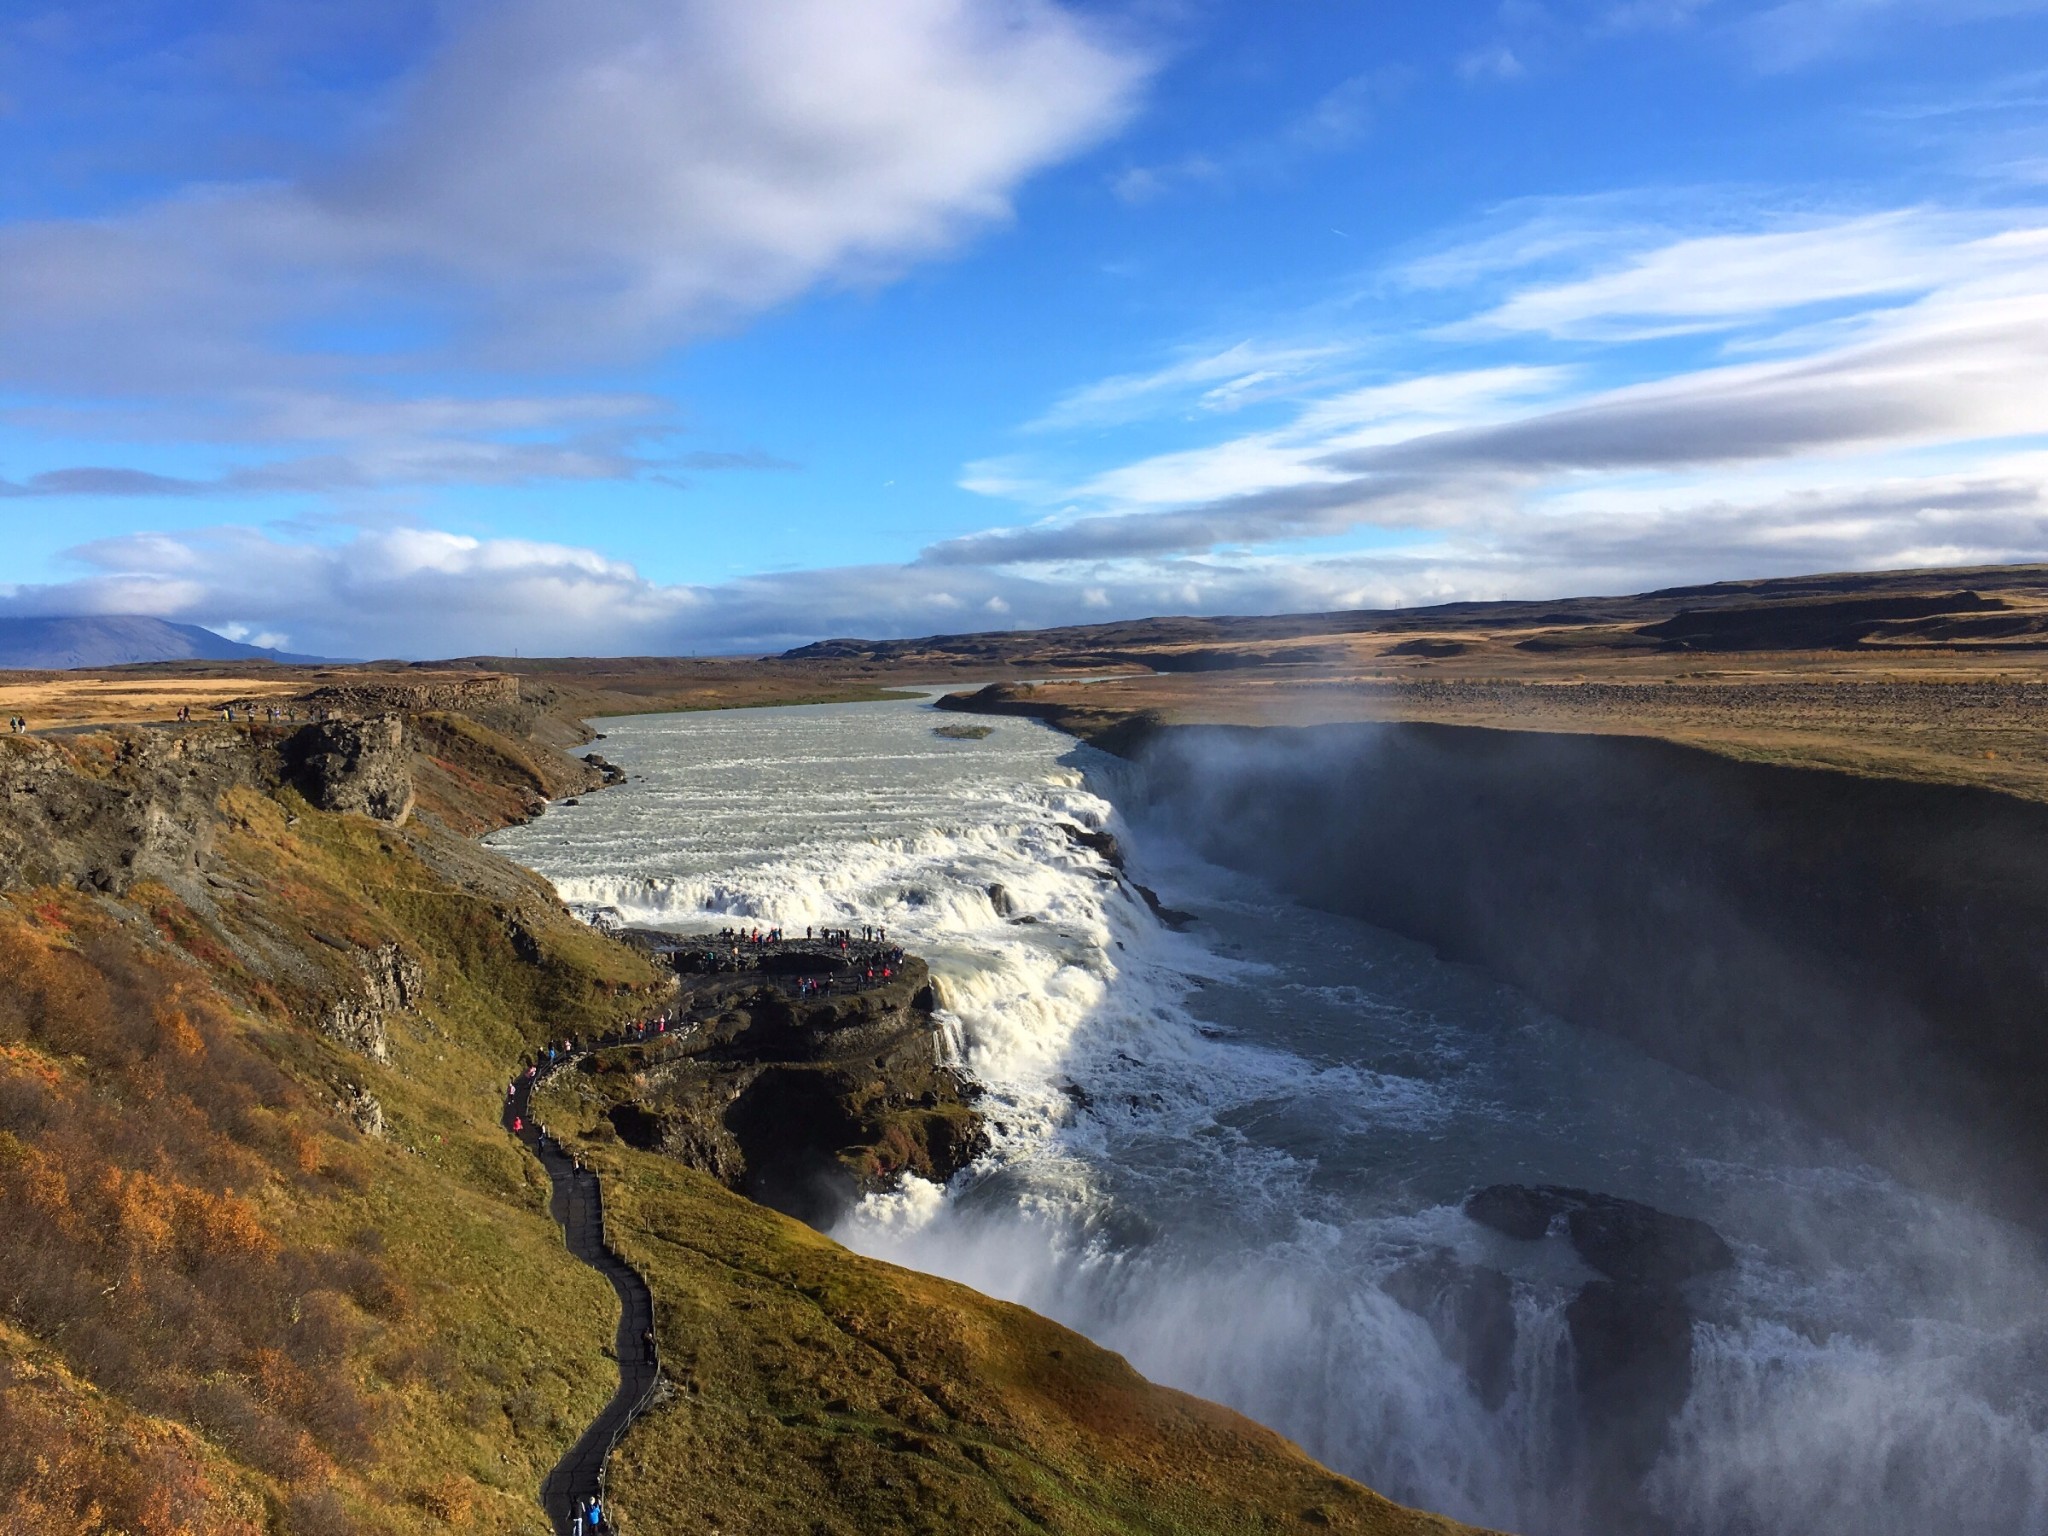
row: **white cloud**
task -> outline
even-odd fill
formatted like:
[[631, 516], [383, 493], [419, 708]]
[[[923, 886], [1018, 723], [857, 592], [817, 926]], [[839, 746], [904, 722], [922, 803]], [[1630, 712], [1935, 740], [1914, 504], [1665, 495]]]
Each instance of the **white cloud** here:
[[[391, 141], [344, 176], [311, 190], [318, 207], [361, 236], [374, 255], [418, 262], [522, 307], [546, 299], [563, 346], [589, 336], [625, 348], [780, 301], [821, 278], [861, 276], [946, 248], [972, 227], [1008, 216], [1008, 194], [1022, 177], [1109, 131], [1128, 109], [1141, 67], [1049, 0], [888, 0], [856, 6], [818, 0], [745, 7], [704, 0], [510, 0], [466, 32], [412, 94]], [[522, 346], [530, 343], [530, 317], [516, 325]]]
[[665, 585], [598, 551], [537, 541], [483, 540], [432, 529], [363, 531], [338, 542], [234, 528], [103, 541], [74, 552], [88, 573], [66, 584], [0, 589], [0, 614], [154, 613], [300, 651], [334, 655], [593, 654], [772, 651], [839, 634], [890, 637], [977, 626], [1009, 628], [1096, 621], [1121, 613], [1305, 611], [1491, 597], [1535, 597], [1632, 590], [1729, 576], [2048, 559], [2048, 451], [2014, 453], [1967, 470], [1915, 474], [1785, 473], [1708, 489], [1682, 483], [1563, 493], [1529, 505], [1504, 496], [1476, 505], [1468, 496], [1435, 533], [1376, 550], [1309, 557], [1275, 551], [1195, 556], [1146, 546], [1049, 549], [1038, 566], [873, 566], [787, 572], [707, 586]]
[[1459, 328], [1459, 333], [1538, 332], [1557, 337], [1626, 340], [1726, 328], [1809, 306], [1888, 297], [1903, 299], [1969, 280], [2039, 267], [2048, 257], [2048, 229], [1986, 230], [1988, 220], [1903, 211], [1767, 232], [1713, 235], [1660, 244], [1624, 264], [1574, 281], [1528, 287]]
[[970, 569], [945, 571], [915, 566], [855, 567], [769, 574], [708, 586], [655, 583], [630, 564], [586, 548], [522, 540], [480, 539], [433, 529], [363, 530], [339, 542], [227, 527], [99, 541], [71, 552], [86, 574], [61, 584], [0, 586], [0, 614], [141, 613], [277, 637], [290, 649], [313, 654], [439, 656], [523, 650], [528, 654], [670, 654], [696, 650], [769, 651], [842, 634], [895, 635], [930, 633], [944, 614], [960, 615], [951, 626], [1047, 624], [1175, 601], [1187, 578], [1178, 568], [1133, 573], [1090, 594], [1062, 580]]
[[1504, 43], [1495, 43], [1466, 54], [1458, 62], [1458, 72], [1466, 79], [1484, 79], [1503, 82], [1520, 79], [1528, 73], [1528, 68], [1514, 49]]
[[[824, 284], [876, 282], [1005, 218], [1021, 181], [1109, 133], [1129, 111], [1149, 65], [1092, 22], [1051, 0], [780, 0], [773, 6], [710, 0], [480, 0], [455, 6], [449, 42], [388, 102], [375, 136], [268, 182], [199, 185], [130, 211], [0, 226], [0, 387], [122, 403], [132, 417], [164, 412], [163, 436], [205, 408], [214, 440], [269, 442], [310, 436], [346, 445], [317, 467], [324, 478], [424, 481], [632, 472], [629, 460], [572, 439], [616, 407], [593, 397], [448, 400], [417, 386], [415, 370], [487, 366], [499, 372], [633, 361]], [[552, 464], [531, 451], [509, 468], [484, 438], [510, 432], [558, 435]], [[352, 350], [363, 335], [383, 338], [376, 354]]]
[[[1064, 571], [1087, 581], [1103, 562], [1168, 562], [1371, 528], [1408, 539], [1462, 540], [1461, 549], [1512, 550], [1528, 570], [1537, 550], [1566, 551], [1593, 569], [1603, 546], [1645, 571], [1658, 541], [1669, 544], [1668, 579], [1745, 570], [1799, 548], [1834, 565], [1882, 563], [1941, 548], [2027, 552], [2039, 547], [2039, 464], [2030, 461], [1999, 482], [1988, 511], [1981, 473], [1961, 503], [1937, 486], [1905, 522], [1893, 492], [1922, 483], [1933, 461], [1983, 461], [2004, 442], [2048, 439], [2048, 228], [2031, 212], [2008, 213], [2003, 223], [1911, 212], [1743, 237], [1685, 237], [1490, 306], [1488, 332], [1539, 350], [1553, 336], [1602, 335], [1656, 316], [1741, 316], [1767, 361], [1713, 361], [1620, 387], [1588, 388], [1565, 366], [1531, 361], [1336, 390], [1301, 406], [1291, 423], [1103, 470], [1038, 497], [1060, 515], [938, 543], [922, 557], [933, 565]], [[1688, 513], [1698, 531], [1680, 536], [1669, 508], [1739, 509]], [[1968, 537], [1935, 526], [1967, 504]], [[1804, 323], [1811, 305], [1840, 307], [1827, 326]], [[1775, 531], [1758, 508], [1794, 521]], [[1032, 467], [1016, 462], [1009, 477], [1023, 484]], [[1550, 240], [1552, 250], [1594, 248]]]

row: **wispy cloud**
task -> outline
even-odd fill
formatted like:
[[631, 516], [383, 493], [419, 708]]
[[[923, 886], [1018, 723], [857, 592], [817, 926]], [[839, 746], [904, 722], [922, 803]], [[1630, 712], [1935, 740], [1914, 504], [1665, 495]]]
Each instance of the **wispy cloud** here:
[[1145, 372], [1119, 375], [1067, 392], [1025, 430], [1037, 433], [1105, 427], [1140, 419], [1162, 411], [1225, 412], [1303, 384], [1354, 353], [1353, 347], [1338, 342], [1270, 345], [1244, 339], [1221, 349], [1194, 348], [1161, 367]]
[[[1571, 278], [1517, 287], [1452, 334], [1545, 344], [1741, 326], [1777, 343], [1765, 362], [1708, 357], [1640, 382], [1587, 388], [1583, 369], [1532, 361], [1334, 391], [1299, 405], [1291, 423], [1100, 471], [1043, 499], [1067, 509], [1054, 518], [942, 541], [923, 552], [927, 564], [1066, 570], [1087, 581], [1101, 562], [1252, 558], [1260, 547], [1372, 528], [1414, 544], [1449, 538], [1502, 550], [1545, 546], [1591, 561], [1598, 546], [1641, 564], [1660, 540], [1677, 566], [1710, 548], [1724, 572], [1799, 546], [1857, 566], [1936, 548], [1931, 525], [1961, 508], [1977, 519], [1953, 547], [2028, 552], [2040, 542], [2041, 463], [2028, 459], [2004, 479], [1930, 491], [1902, 465], [1914, 457], [2048, 438], [2048, 222], [2022, 210], [2002, 222], [1910, 211], [1738, 235], [1678, 237]], [[1812, 539], [1769, 536], [1768, 518], [1822, 505], [1820, 484], [1840, 516], [1811, 515]], [[1567, 252], [1583, 263], [1594, 246], [1538, 234], [1548, 256]], [[1838, 323], [1814, 328], [1803, 320], [1813, 306], [1836, 306]], [[1472, 276], [1525, 263], [1506, 259], [1456, 268]], [[1692, 534], [1675, 537], [1672, 507], [1723, 509], [1683, 513]]]
[[678, 462], [682, 468], [699, 471], [751, 471], [790, 472], [802, 468], [796, 462], [758, 450], [734, 451], [695, 451], [684, 454]]
[[1529, 74], [1529, 67], [1515, 48], [1505, 41], [1496, 41], [1464, 54], [1458, 61], [1458, 72], [1465, 80], [1486, 80], [1501, 82], [1517, 80]]
[[0, 499], [67, 497], [152, 497], [193, 495], [206, 488], [199, 482], [124, 468], [82, 466], [37, 473], [20, 482], [0, 480]]
[[1271, 131], [1162, 162], [1127, 166], [1111, 177], [1111, 189], [1126, 203], [1143, 204], [1188, 187], [1228, 188], [1245, 180], [1261, 180], [1283, 175], [1310, 158], [1351, 149], [1368, 138], [1382, 115], [1412, 84], [1412, 73], [1403, 67], [1389, 66], [1354, 74], [1319, 95], [1308, 106]]
[[1906, 299], [1969, 280], [2025, 271], [2048, 259], [2048, 228], [2012, 229], [2010, 213], [2001, 220], [1904, 211], [1762, 232], [1708, 235], [1663, 243], [1613, 267], [1575, 281], [1527, 286], [1459, 328], [1462, 333], [1537, 331], [1553, 336], [1601, 340], [1646, 339], [1770, 320], [1802, 308], [1884, 298]]
[[1897, 40], [1904, 27], [1950, 25], [2040, 12], [2048, 7], [2048, 0], [1783, 0], [1741, 18], [1735, 25], [1758, 67], [1768, 71], [1788, 71], [1807, 67], [1839, 53]]

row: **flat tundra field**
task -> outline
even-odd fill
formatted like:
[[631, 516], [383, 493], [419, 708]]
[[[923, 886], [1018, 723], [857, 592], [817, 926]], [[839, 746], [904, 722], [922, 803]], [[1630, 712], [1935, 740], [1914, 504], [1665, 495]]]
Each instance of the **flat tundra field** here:
[[1148, 711], [1170, 721], [1278, 725], [1360, 720], [1414, 720], [1532, 731], [1654, 736], [1744, 758], [1921, 781], [1971, 784], [2048, 801], [2048, 566], [1835, 575], [1735, 583], [1632, 596], [1239, 618], [1165, 618], [1065, 629], [818, 643], [775, 657], [520, 660], [489, 656], [408, 667], [288, 667], [182, 663], [76, 672], [0, 673], [0, 714], [25, 716], [34, 730], [173, 720], [180, 705], [214, 718], [224, 703], [316, 707], [335, 700], [350, 714], [442, 684], [517, 679], [515, 698], [563, 717], [875, 698], [905, 687], [1002, 685], [1006, 702], [1087, 732]]
[[139, 723], [175, 720], [179, 708], [189, 706], [195, 716], [217, 717], [222, 704], [229, 701], [287, 699], [307, 690], [308, 678], [297, 670], [268, 672], [261, 676], [184, 679], [129, 675], [130, 668], [100, 672], [0, 672], [0, 715], [25, 717], [32, 731], [92, 724]]

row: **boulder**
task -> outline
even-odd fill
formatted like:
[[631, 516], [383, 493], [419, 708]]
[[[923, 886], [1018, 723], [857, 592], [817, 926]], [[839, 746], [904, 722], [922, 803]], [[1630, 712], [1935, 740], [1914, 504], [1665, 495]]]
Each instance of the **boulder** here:
[[1713, 1227], [1695, 1218], [1673, 1215], [1636, 1202], [1601, 1196], [1567, 1213], [1566, 1230], [1576, 1251], [1586, 1263], [1611, 1281], [1638, 1286], [1673, 1286], [1692, 1277], [1732, 1267], [1735, 1258], [1727, 1243]]
[[364, 1136], [381, 1140], [386, 1134], [385, 1116], [380, 1101], [360, 1084], [349, 1084], [344, 1086], [339, 1107], [345, 1118]]
[[1515, 1239], [1533, 1241], [1546, 1235], [1554, 1218], [1568, 1208], [1557, 1186], [1531, 1187], [1501, 1183], [1483, 1188], [1466, 1197], [1463, 1209], [1472, 1220]]
[[1500, 1185], [1484, 1187], [1467, 1198], [1463, 1209], [1472, 1220], [1521, 1241], [1543, 1238], [1560, 1216], [1575, 1251], [1592, 1268], [1610, 1280], [1631, 1285], [1675, 1285], [1690, 1278], [1733, 1266], [1734, 1256], [1726, 1241], [1708, 1224], [1695, 1218], [1670, 1214], [1638, 1201], [1566, 1186]]
[[986, 892], [996, 916], [1009, 917], [1015, 913], [1015, 902], [1005, 886], [999, 882], [989, 884], [986, 888]]
[[1490, 1411], [1499, 1409], [1511, 1389], [1517, 1330], [1511, 1280], [1499, 1270], [1460, 1263], [1448, 1249], [1436, 1249], [1397, 1268], [1382, 1284], [1389, 1297], [1427, 1322], [1446, 1358], [1461, 1368], [1478, 1398]]

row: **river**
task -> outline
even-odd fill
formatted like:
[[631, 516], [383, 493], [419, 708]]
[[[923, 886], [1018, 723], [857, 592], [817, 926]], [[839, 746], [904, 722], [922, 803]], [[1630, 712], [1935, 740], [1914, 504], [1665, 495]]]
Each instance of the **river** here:
[[[1563, 1307], [1586, 1272], [1566, 1246], [1517, 1244], [1467, 1220], [1458, 1204], [1471, 1187], [1497, 1181], [1582, 1185], [1710, 1220], [1736, 1249], [1736, 1268], [1695, 1282], [1693, 1387], [1646, 1485], [1656, 1522], [1696, 1533], [2048, 1533], [2048, 1268], [2027, 1236], [1984, 1215], [1908, 1190], [1817, 1132], [1541, 1011], [1511, 990], [1385, 931], [1301, 908], [1190, 853], [1121, 763], [1030, 721], [998, 720], [984, 739], [945, 739], [934, 728], [962, 719], [911, 701], [635, 717], [597, 722], [628, 783], [493, 837], [493, 846], [547, 875], [573, 907], [659, 926], [878, 924], [931, 964], [950, 1048], [986, 1090], [994, 1150], [946, 1190], [922, 1184], [864, 1202], [834, 1232], [847, 1245], [1029, 1305], [1121, 1352], [1150, 1377], [1231, 1404], [1395, 1499], [1533, 1536], [1589, 1531]], [[1512, 1389], [1489, 1409], [1425, 1323], [1381, 1289], [1397, 1267], [1434, 1248], [1513, 1275]], [[1197, 920], [1175, 933], [1067, 826], [1115, 833], [1133, 877]]]

